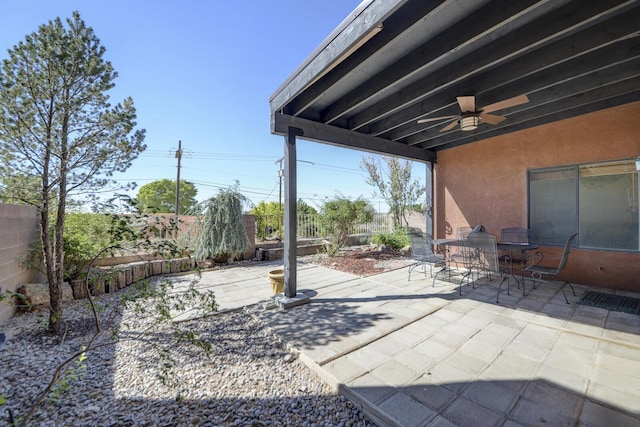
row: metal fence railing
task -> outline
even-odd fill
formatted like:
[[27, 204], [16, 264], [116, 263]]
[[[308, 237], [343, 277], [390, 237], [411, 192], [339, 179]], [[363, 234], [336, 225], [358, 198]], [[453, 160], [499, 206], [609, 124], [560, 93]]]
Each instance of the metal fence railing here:
[[[280, 215], [255, 215], [256, 221], [256, 232], [258, 240], [270, 237], [277, 234], [282, 237], [284, 233], [283, 226], [283, 217]], [[388, 214], [374, 214], [372, 221], [354, 226], [349, 229], [349, 234], [365, 234], [388, 233], [393, 232], [392, 222]], [[321, 223], [319, 214], [299, 214], [297, 221], [297, 238], [323, 238]]]
[[354, 226], [349, 229], [349, 234], [370, 234], [385, 233], [389, 233], [393, 231], [392, 222], [388, 214], [375, 213], [373, 217], [372, 221], [367, 223], [359, 224]]
[[323, 237], [321, 231], [320, 219], [320, 215], [314, 214], [302, 214], [298, 215], [297, 222], [297, 238], [319, 238]]

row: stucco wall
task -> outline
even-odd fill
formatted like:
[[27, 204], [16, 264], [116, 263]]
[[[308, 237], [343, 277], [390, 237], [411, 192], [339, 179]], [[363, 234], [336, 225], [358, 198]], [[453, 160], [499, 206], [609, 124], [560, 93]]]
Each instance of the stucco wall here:
[[425, 214], [413, 211], [409, 211], [405, 216], [408, 225], [406, 226], [420, 229], [424, 232], [426, 232], [426, 219]]
[[[255, 258], [256, 247], [255, 243], [256, 239], [256, 225], [255, 216], [250, 214], [244, 214], [243, 217], [247, 234], [250, 244], [246, 251], [243, 254], [243, 259], [248, 260]], [[134, 262], [141, 259], [140, 254], [135, 254], [103, 259], [97, 262], [97, 265], [112, 265], [125, 262]], [[178, 225], [178, 233], [176, 237], [180, 238], [190, 231], [190, 227], [194, 224], [196, 217], [187, 215], [180, 215]], [[163, 222], [169, 227], [170, 222], [175, 219], [175, 215], [171, 213], [158, 213], [153, 216]], [[154, 259], [154, 256], [142, 256], [145, 259]]]
[[[250, 244], [246, 251], [245, 251], [243, 255], [243, 259], [248, 260], [252, 259], [257, 255], [255, 254], [256, 248], [255, 241], [256, 243], [256, 223], [255, 216], [250, 214], [244, 214], [243, 217], [244, 222], [248, 239], [249, 239]], [[192, 216], [181, 216], [180, 232], [185, 233], [193, 223], [196, 217]], [[169, 214], [158, 214], [161, 215], [171, 215]]]
[[[39, 240], [39, 221], [37, 210], [33, 207], [0, 203], [0, 288], [5, 292], [14, 292], [21, 285], [37, 280], [37, 273], [23, 268], [20, 261], [27, 252], [32, 244]], [[5, 301], [0, 303], [0, 322], [12, 316], [14, 308]]]
[[[527, 226], [527, 170], [538, 168], [632, 158], [640, 156], [640, 102], [639, 102], [518, 132], [439, 152], [435, 172], [435, 235], [439, 238], [455, 236], [456, 227], [481, 224], [490, 232], [499, 236], [501, 227]], [[625, 290], [640, 291], [640, 253], [614, 252], [578, 249], [573, 252], [563, 276], [576, 283]]]

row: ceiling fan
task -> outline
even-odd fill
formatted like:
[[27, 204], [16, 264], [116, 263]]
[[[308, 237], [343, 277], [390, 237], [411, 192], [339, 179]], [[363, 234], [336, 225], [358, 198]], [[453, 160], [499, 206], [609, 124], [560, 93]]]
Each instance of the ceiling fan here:
[[435, 121], [440, 121], [450, 119], [456, 119], [442, 128], [440, 132], [451, 130], [459, 123], [461, 130], [466, 131], [474, 130], [482, 122], [494, 125], [499, 123], [506, 119], [506, 117], [488, 113], [530, 102], [526, 95], [520, 95], [515, 97], [504, 100], [476, 109], [476, 105], [475, 96], [462, 96], [457, 98], [461, 113], [457, 115], [444, 116], [420, 119], [416, 122], [420, 124]]

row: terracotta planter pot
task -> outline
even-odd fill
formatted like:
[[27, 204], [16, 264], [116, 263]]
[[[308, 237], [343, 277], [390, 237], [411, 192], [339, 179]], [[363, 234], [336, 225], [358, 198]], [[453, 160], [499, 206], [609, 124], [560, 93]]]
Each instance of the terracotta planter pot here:
[[271, 284], [272, 290], [274, 295], [284, 292], [284, 269], [279, 269], [277, 270], [273, 270], [268, 273]]

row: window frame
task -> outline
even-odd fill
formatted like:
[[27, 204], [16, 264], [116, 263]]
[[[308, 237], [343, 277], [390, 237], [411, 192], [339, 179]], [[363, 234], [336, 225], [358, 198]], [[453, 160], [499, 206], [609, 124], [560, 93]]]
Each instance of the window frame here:
[[[636, 175], [640, 174], [640, 172], [637, 168], [637, 159], [631, 158], [622, 158], [624, 159], [602, 161], [598, 162], [588, 162], [584, 163], [538, 168], [527, 169], [527, 219], [528, 227], [532, 228], [532, 176], [537, 173], [541, 173], [559, 171], [571, 171], [573, 175], [573, 180], [575, 199], [574, 203], [575, 215], [575, 222], [573, 226], [573, 233], [577, 233], [581, 228], [580, 199], [581, 196], [580, 191], [580, 173], [581, 167], [595, 165], [600, 165], [613, 164], [617, 162], [627, 162], [633, 164], [636, 162]], [[622, 248], [612, 248], [588, 246], [583, 245], [579, 235], [575, 242], [576, 247], [585, 249], [615, 252], [640, 253], [640, 241], [636, 249]], [[564, 245], [559, 243], [535, 242], [541, 245], [552, 247], [559, 247]], [[640, 185], [640, 176], [637, 176], [636, 184]], [[640, 211], [636, 213], [640, 218]], [[639, 194], [640, 190], [636, 189]]]

